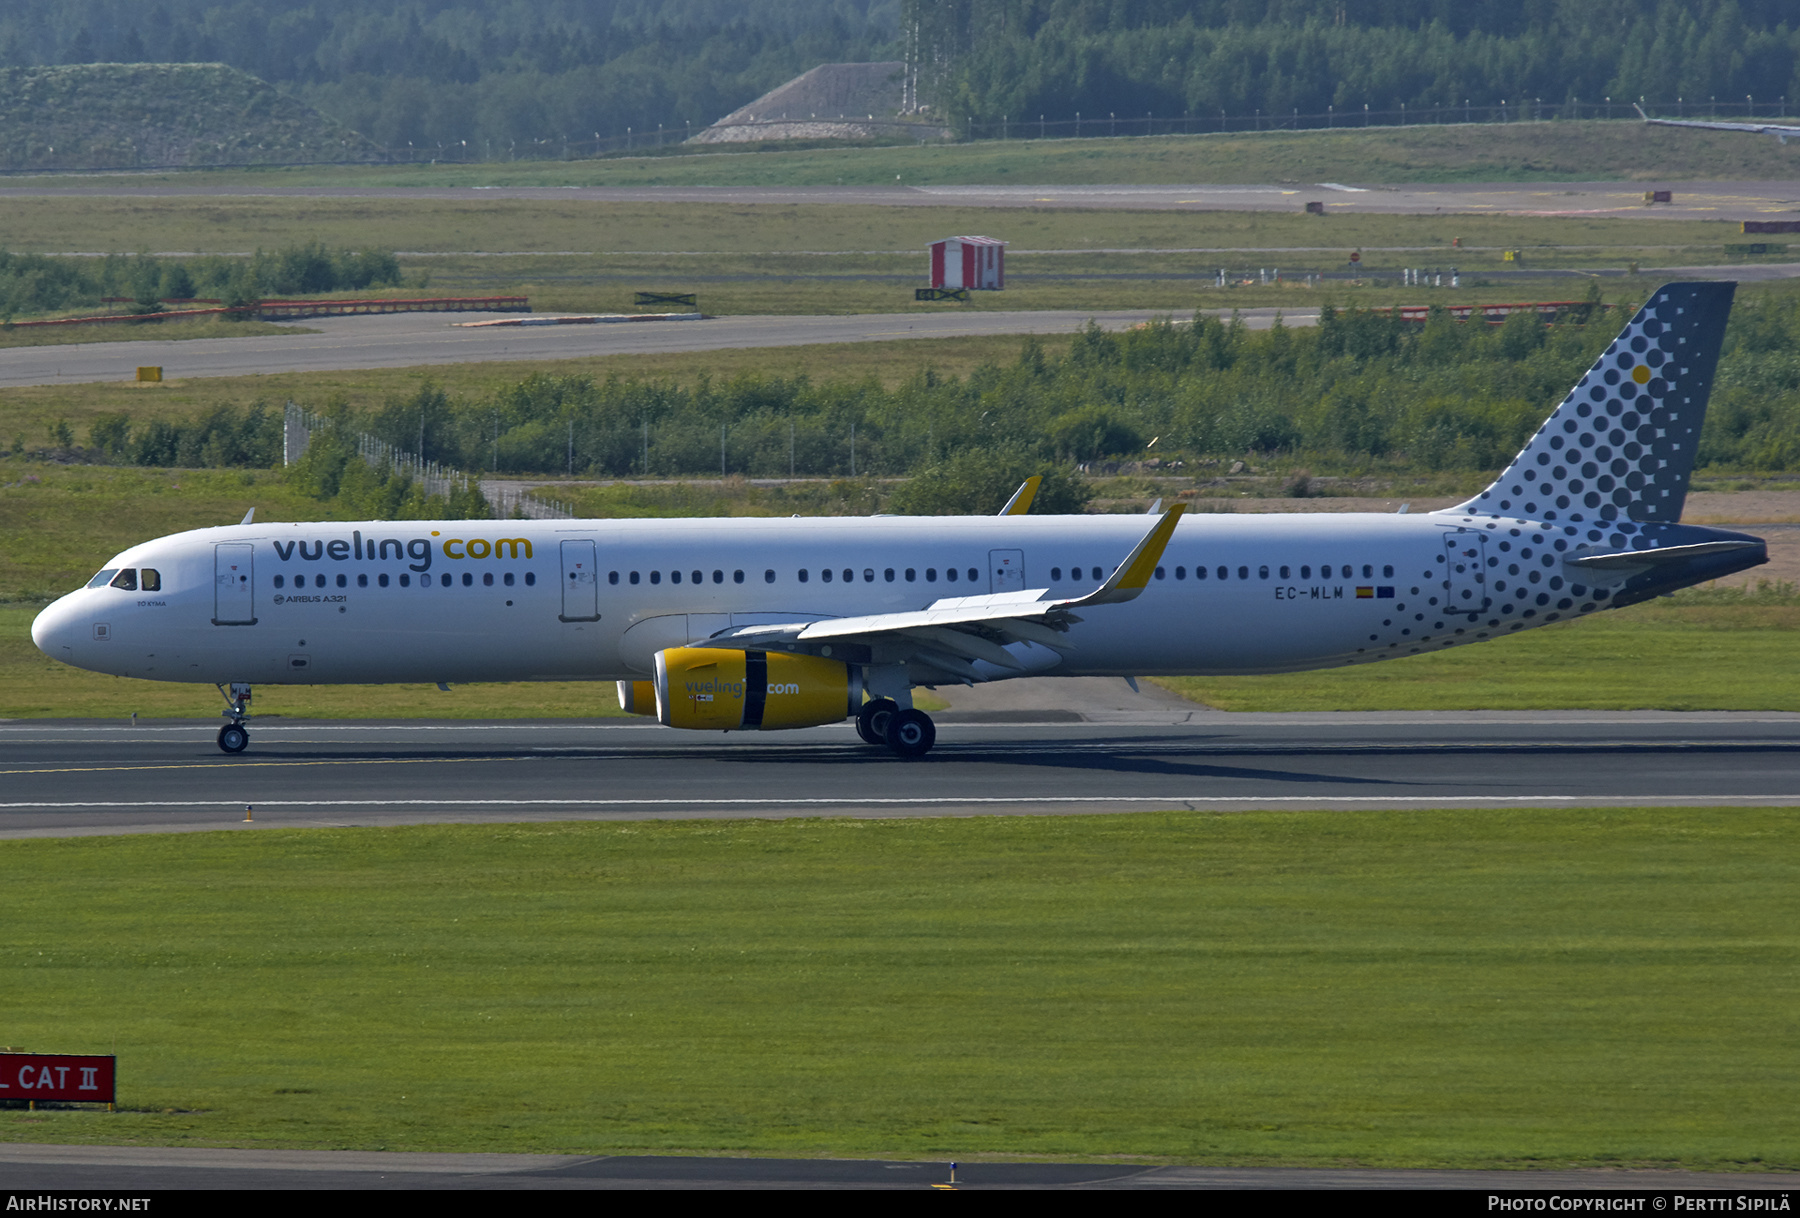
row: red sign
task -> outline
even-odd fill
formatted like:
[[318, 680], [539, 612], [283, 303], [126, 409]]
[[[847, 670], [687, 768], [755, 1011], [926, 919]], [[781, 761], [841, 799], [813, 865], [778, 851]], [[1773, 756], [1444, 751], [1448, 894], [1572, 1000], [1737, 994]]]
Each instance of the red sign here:
[[23, 1099], [28, 1100], [114, 1102], [115, 1056], [0, 1053], [0, 1099]]

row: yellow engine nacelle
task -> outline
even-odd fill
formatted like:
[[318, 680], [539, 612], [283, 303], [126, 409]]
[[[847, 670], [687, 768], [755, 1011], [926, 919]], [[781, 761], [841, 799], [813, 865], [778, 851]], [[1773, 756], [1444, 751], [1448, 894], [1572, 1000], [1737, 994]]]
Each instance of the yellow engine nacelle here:
[[655, 694], [655, 684], [651, 681], [631, 681], [621, 680], [616, 683], [620, 708], [624, 713], [654, 717], [657, 713]]
[[667, 649], [656, 654], [654, 690], [657, 718], [665, 726], [704, 730], [768, 730], [806, 727], [838, 722], [853, 714], [862, 700], [860, 672], [838, 661], [790, 653], [688, 647]]

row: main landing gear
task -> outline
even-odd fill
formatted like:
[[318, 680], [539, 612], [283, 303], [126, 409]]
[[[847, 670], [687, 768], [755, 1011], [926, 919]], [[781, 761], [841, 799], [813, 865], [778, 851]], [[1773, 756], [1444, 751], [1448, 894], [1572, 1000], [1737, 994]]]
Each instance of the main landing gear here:
[[221, 713], [231, 721], [221, 728], [217, 737], [218, 747], [227, 754], [235, 755], [243, 752], [250, 741], [245, 722], [249, 716], [249, 706], [252, 696], [252, 687], [247, 683], [232, 682], [228, 695], [222, 685], [218, 687], [227, 704], [227, 709]]
[[935, 727], [929, 716], [913, 708], [902, 709], [892, 699], [878, 698], [863, 704], [856, 717], [856, 729], [861, 739], [872, 745], [884, 745], [902, 757], [921, 757], [932, 748], [935, 742]]

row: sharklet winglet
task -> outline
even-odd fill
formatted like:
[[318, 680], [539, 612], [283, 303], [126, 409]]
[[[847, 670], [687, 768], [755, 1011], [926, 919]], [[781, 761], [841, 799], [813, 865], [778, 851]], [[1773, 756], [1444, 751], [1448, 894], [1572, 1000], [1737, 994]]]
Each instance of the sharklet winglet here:
[[1026, 479], [1015, 492], [998, 514], [1002, 516], [1027, 514], [1043, 480], [1042, 475], [1035, 475]]

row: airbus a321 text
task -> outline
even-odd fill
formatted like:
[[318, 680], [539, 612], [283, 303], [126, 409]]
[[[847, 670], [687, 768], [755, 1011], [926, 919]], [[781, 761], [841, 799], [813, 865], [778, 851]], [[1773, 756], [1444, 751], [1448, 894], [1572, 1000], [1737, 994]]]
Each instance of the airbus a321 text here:
[[911, 702], [914, 687], [1038, 676], [1263, 673], [1365, 664], [1444, 650], [1628, 604], [1767, 562], [1764, 542], [1748, 535], [1679, 523], [1734, 285], [1692, 282], [1658, 288], [1493, 485], [1456, 508], [1417, 514], [1254, 514], [1043, 516], [1028, 515], [1030, 482], [999, 517], [252, 523], [180, 533], [129, 548], [35, 619], [32, 639], [48, 656], [88, 670], [152, 680], [216, 684], [227, 699], [220, 748], [243, 751], [254, 684], [425, 683], [584, 679], [616, 681], [622, 707], [676, 728], [731, 731], [809, 727], [854, 718], [862, 739], [912, 757], [933, 747], [935, 727]]

